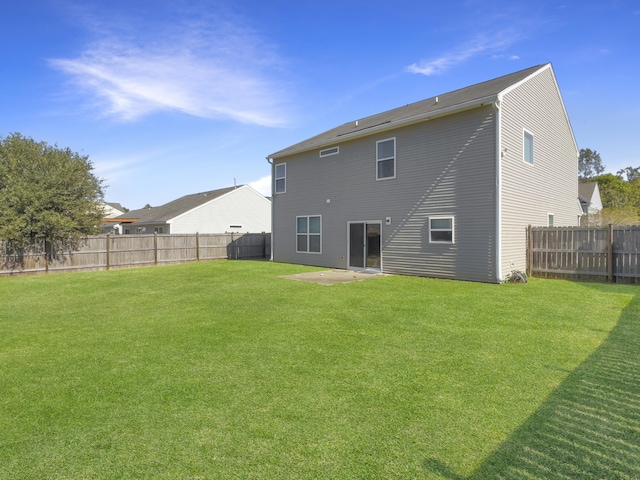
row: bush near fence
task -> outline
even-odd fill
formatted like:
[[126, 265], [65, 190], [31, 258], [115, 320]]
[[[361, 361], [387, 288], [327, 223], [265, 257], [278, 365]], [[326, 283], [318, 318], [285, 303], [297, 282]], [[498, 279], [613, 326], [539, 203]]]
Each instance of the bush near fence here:
[[60, 272], [100, 270], [220, 259], [258, 259], [270, 257], [271, 237], [270, 233], [252, 234], [229, 233], [221, 234], [195, 234], [113, 235], [92, 236], [84, 239], [79, 250], [60, 254], [56, 260], [48, 260], [45, 255], [44, 242], [38, 242], [22, 254], [20, 267], [12, 266], [12, 258], [6, 255], [6, 249], [0, 242], [0, 254], [3, 254], [0, 266], [0, 275], [49, 273]]
[[604, 227], [528, 227], [527, 273], [531, 276], [545, 278], [557, 278], [575, 280], [640, 284], [640, 226], [618, 226], [611, 225]]

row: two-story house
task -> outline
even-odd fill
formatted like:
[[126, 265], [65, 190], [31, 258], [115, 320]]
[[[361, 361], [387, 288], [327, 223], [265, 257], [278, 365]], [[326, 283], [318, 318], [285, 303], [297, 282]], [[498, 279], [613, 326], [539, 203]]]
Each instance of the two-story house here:
[[270, 155], [273, 180], [272, 219], [272, 257], [273, 261], [349, 269], [367, 269], [381, 272], [499, 283], [512, 269], [526, 269], [526, 225], [577, 226], [581, 212], [578, 196], [578, 149], [551, 63], [534, 67], [362, 119], [352, 121]]

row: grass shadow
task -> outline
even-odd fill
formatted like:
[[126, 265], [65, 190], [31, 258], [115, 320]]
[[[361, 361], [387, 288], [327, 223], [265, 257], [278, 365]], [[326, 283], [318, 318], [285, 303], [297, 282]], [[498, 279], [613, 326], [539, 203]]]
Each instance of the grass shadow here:
[[640, 479], [640, 292], [624, 310], [617, 325], [602, 345], [562, 383], [537, 412], [533, 415], [517, 430], [470, 476], [461, 476], [448, 466], [434, 459], [424, 461], [424, 468], [433, 474], [452, 480], [509, 479], [553, 479], [557, 478], [602, 479]]

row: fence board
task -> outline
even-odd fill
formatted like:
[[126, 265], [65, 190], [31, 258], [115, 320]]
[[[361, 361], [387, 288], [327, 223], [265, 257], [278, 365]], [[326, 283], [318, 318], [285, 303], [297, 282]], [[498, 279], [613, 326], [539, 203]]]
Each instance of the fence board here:
[[267, 234], [196, 234], [112, 235], [88, 237], [82, 243], [79, 250], [60, 254], [55, 261], [46, 262], [44, 242], [39, 242], [21, 256], [22, 266], [17, 268], [11, 265], [13, 258], [7, 255], [5, 245], [0, 241], [0, 275], [30, 274], [96, 270], [188, 262], [201, 260], [228, 259], [250, 259], [269, 258], [271, 235]]
[[527, 235], [528, 243], [528, 275], [547, 278], [563, 278], [575, 280], [600, 281], [612, 281], [620, 283], [640, 283], [640, 226], [609, 226], [605, 227], [529, 227]]

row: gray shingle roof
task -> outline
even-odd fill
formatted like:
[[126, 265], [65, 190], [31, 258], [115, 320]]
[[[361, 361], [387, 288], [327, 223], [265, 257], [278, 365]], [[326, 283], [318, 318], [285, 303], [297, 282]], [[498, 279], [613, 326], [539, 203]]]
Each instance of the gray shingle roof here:
[[539, 65], [507, 75], [460, 89], [378, 114], [354, 121], [349, 122], [286, 148], [270, 155], [269, 158], [277, 158], [304, 151], [332, 145], [344, 140], [348, 137], [363, 136], [383, 128], [392, 126], [399, 123], [408, 123], [414, 118], [417, 122], [423, 117], [433, 116], [450, 113], [464, 109], [468, 105], [485, 99], [489, 102], [496, 98], [501, 92], [523, 80], [546, 65]]
[[597, 182], [580, 182], [578, 185], [579, 197], [586, 201], [591, 202], [595, 189], [597, 185]]
[[[183, 196], [162, 206], [133, 210], [123, 214], [115, 218], [137, 219], [135, 223], [164, 223], [207, 202], [233, 191], [236, 187], [229, 187], [220, 189]], [[240, 185], [236, 188], [239, 188], [243, 185]]]

